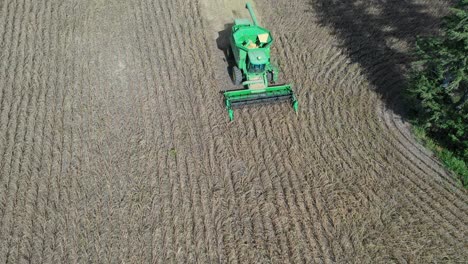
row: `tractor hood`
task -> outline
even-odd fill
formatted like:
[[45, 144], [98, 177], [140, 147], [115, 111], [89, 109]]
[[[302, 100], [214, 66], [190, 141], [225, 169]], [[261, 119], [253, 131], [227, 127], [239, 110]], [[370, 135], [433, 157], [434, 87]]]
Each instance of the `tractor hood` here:
[[258, 65], [268, 63], [268, 58], [264, 50], [258, 49], [254, 50], [251, 50], [248, 52], [248, 56], [250, 60], [250, 63]]

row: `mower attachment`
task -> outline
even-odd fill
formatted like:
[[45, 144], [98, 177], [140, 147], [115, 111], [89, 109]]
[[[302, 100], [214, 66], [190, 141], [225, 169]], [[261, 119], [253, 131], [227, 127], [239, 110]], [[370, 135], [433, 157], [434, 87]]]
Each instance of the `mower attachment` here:
[[297, 114], [298, 106], [298, 102], [293, 92], [290, 84], [285, 84], [279, 85], [270, 86], [264, 89], [255, 90], [253, 89], [244, 89], [225, 91], [223, 92], [225, 100], [226, 109], [228, 110], [229, 117], [232, 122], [234, 115], [233, 108], [240, 106], [260, 103], [265, 102], [281, 101], [290, 100], [294, 110]]

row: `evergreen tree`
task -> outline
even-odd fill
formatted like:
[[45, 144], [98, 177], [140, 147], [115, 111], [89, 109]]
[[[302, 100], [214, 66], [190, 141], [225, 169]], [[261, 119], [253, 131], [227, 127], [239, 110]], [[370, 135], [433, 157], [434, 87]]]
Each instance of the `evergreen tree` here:
[[415, 66], [409, 91], [415, 107], [419, 121], [429, 134], [466, 161], [468, 161], [468, 70], [467, 62], [468, 52], [468, 0], [459, 0], [455, 7], [451, 9], [451, 14], [444, 18], [442, 26], [442, 36], [419, 38], [416, 45], [416, 53], [419, 59]]

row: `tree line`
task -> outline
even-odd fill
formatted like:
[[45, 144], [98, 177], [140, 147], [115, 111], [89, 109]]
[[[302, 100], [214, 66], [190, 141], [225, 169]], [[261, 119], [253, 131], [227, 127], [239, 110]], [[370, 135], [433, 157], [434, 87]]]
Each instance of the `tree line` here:
[[411, 74], [411, 80], [408, 90], [408, 95], [412, 108], [416, 124], [424, 129], [428, 136], [432, 138], [441, 146], [449, 150], [466, 163], [468, 162], [468, 71], [467, 63], [468, 53], [468, 0], [459, 0], [450, 10], [450, 14], [443, 19], [440, 35], [436, 36], [418, 38], [416, 42], [415, 54], [417, 58]]

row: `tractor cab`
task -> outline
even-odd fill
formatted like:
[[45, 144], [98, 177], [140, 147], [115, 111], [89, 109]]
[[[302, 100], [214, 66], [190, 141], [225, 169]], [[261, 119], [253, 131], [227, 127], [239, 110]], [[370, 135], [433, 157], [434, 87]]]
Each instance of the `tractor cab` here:
[[266, 65], [269, 61], [265, 51], [264, 51], [260, 49], [256, 49], [254, 50], [250, 50], [248, 53], [248, 64], [247, 69], [249, 73], [260, 74], [261, 74], [265, 71], [265, 67]]

